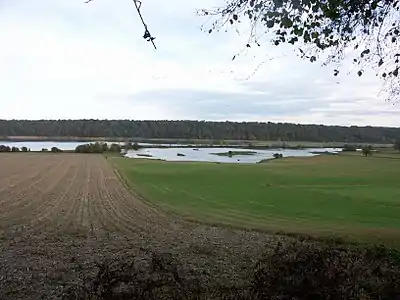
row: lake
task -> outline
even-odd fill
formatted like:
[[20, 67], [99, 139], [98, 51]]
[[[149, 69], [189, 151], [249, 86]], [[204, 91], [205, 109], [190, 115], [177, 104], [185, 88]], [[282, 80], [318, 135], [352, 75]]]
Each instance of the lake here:
[[90, 142], [86, 142], [64, 141], [20, 141], [16, 142], [8, 141], [0, 141], [0, 145], [3, 145], [11, 147], [16, 147], [20, 148], [22, 147], [26, 147], [32, 151], [41, 151], [42, 148], [45, 148], [49, 150], [53, 147], [56, 147], [63, 150], [75, 150], [75, 148], [79, 145], [85, 144]]
[[[167, 161], [189, 161], [208, 162], [231, 163], [256, 163], [264, 159], [271, 159], [275, 153], [280, 153], [285, 157], [306, 157], [319, 155], [311, 152], [330, 152], [332, 153], [339, 152], [343, 149], [337, 148], [317, 148], [301, 149], [297, 150], [293, 149], [280, 149], [260, 150], [256, 149], [220, 148], [176, 148], [177, 145], [139, 143], [142, 147], [159, 145], [162, 146], [173, 146], [170, 148], [144, 148], [137, 151], [129, 150], [125, 156], [131, 158], [138, 158], [159, 159]], [[74, 150], [77, 146], [91, 142], [59, 141], [32, 141], [20, 142], [0, 141], [0, 145], [20, 148], [25, 146], [33, 151], [39, 151], [43, 148], [50, 150], [53, 146], [63, 150]], [[234, 157], [215, 155], [215, 153], [225, 153], [231, 151], [252, 151], [257, 153], [250, 155], [234, 155]], [[178, 153], [182, 155], [178, 157]]]
[[[264, 159], [272, 159], [275, 153], [281, 153], [285, 157], [307, 157], [319, 155], [311, 152], [318, 152], [322, 153], [325, 152], [336, 153], [341, 151], [343, 149], [333, 148], [303, 149], [299, 150], [285, 149], [280, 149], [264, 150], [229, 148], [152, 148], [144, 148], [137, 151], [129, 150], [125, 156], [131, 158], [136, 158], [159, 159], [167, 161], [187, 161], [208, 162], [231, 163], [257, 163]], [[231, 157], [225, 156], [215, 155], [215, 153], [225, 153], [229, 151], [252, 151], [257, 153], [250, 155], [235, 155]], [[182, 156], [178, 156], [178, 152]]]

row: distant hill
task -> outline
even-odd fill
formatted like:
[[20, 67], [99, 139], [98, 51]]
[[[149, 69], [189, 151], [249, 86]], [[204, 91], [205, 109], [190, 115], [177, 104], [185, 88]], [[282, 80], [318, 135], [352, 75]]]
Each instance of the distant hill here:
[[292, 123], [228, 122], [191, 121], [145, 121], [123, 120], [6, 120], [0, 120], [0, 137], [19, 136], [32, 137], [36, 136], [51, 137], [99, 137], [124, 138], [183, 139], [239, 140], [268, 140], [324, 142], [375, 143], [381, 143], [385, 144], [392, 143], [396, 139], [400, 138], [400, 128], [379, 127], [335, 126], [290, 124]]

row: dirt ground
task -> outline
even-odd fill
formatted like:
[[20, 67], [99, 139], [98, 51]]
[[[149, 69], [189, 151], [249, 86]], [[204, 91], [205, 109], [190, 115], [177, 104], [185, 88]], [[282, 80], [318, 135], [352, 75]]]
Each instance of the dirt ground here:
[[177, 260], [186, 274], [194, 274], [203, 286], [235, 286], [248, 283], [255, 263], [263, 253], [288, 237], [194, 224], [164, 214], [140, 199], [127, 189], [106, 159], [100, 155], [68, 154], [33, 154], [0, 154], [0, 299], [57, 299], [65, 297], [67, 291], [83, 285], [98, 272], [102, 264], [112, 262], [126, 263], [135, 260], [145, 260], [157, 254], [170, 256]]

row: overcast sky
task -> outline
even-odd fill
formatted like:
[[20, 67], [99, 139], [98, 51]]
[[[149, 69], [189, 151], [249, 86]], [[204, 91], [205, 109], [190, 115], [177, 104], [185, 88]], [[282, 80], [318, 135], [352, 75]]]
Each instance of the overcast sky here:
[[[332, 76], [333, 65], [325, 68], [300, 60], [292, 49], [271, 46], [265, 41], [262, 46], [243, 52], [248, 35], [245, 25], [239, 28], [239, 34], [232, 30], [209, 35], [201, 29], [201, 25], [209, 26], [211, 21], [195, 15], [196, 8], [210, 8], [219, 4], [221, 0], [143, 0], [142, 12], [151, 32], [156, 38], [157, 51], [142, 38], [144, 31], [131, 0], [94, 0], [87, 5], [81, 0], [0, 0], [0, 119], [75, 119], [79, 118], [136, 119], [184, 119], [287, 122], [328, 124], [400, 126], [400, 104], [388, 103], [378, 95], [382, 83], [371, 73], [359, 78], [355, 75], [342, 75], [338, 78]], [[232, 56], [240, 52], [239, 56], [232, 62]]]

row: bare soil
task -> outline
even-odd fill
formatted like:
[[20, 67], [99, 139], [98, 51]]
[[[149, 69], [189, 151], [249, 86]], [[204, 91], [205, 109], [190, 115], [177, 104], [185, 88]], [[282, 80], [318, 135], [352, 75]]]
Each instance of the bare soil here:
[[282, 237], [260, 233], [208, 226], [185, 222], [172, 216], [167, 216], [138, 198], [124, 185], [108, 162], [101, 155], [59, 154], [30, 154], [0, 154], [0, 254], [0, 299], [43, 299], [60, 297], [66, 288], [83, 282], [84, 278], [92, 276], [98, 271], [97, 265], [111, 260], [130, 261], [139, 257], [149, 257], [149, 253], [161, 253], [175, 256], [185, 268], [200, 273], [203, 280], [209, 280], [209, 284], [219, 281], [228, 285], [241, 281], [246, 282], [252, 271], [253, 263], [258, 259], [265, 249], [276, 244]]

